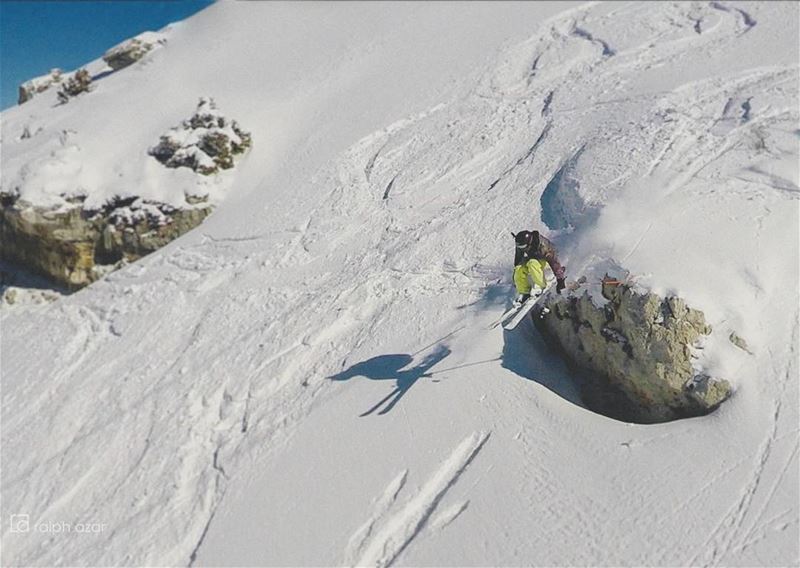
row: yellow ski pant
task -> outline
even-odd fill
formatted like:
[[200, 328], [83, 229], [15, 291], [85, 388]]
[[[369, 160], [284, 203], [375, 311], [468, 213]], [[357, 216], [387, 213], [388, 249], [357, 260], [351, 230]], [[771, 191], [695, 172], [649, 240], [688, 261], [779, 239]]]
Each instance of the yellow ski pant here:
[[532, 287], [528, 279], [536, 286], [542, 289], [546, 288], [546, 282], [544, 270], [547, 265], [547, 261], [543, 259], [542, 260], [532, 259], [523, 265], [515, 266], [513, 274], [513, 278], [518, 294], [530, 294]]

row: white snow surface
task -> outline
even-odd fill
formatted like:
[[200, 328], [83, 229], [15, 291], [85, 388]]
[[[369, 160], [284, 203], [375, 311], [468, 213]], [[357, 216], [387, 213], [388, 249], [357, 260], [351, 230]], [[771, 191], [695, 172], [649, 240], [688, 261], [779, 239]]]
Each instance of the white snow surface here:
[[[253, 148], [226, 180], [232, 188], [202, 227], [77, 293], [48, 304], [24, 303], [2, 312], [2, 563], [6, 565], [670, 565], [783, 566], [800, 564], [798, 525], [798, 3], [334, 3], [220, 2], [169, 30], [168, 43], [136, 64], [95, 82], [95, 90], [57, 107], [47, 93], [2, 114], [3, 181], [58, 207], [59, 193], [86, 191], [92, 201], [130, 194], [177, 203], [200, 182], [192, 172], [165, 169], [146, 153], [162, 133], [191, 114], [200, 96], [214, 96], [222, 112], [253, 133]], [[511, 231], [539, 228], [556, 242], [569, 279], [619, 265], [643, 288], [681, 296], [705, 313], [715, 332], [703, 348], [702, 366], [736, 385], [734, 398], [706, 417], [648, 426], [620, 423], [585, 409], [565, 367], [529, 324], [511, 333], [486, 328], [511, 302]], [[731, 331], [747, 340], [751, 355], [728, 342]]]

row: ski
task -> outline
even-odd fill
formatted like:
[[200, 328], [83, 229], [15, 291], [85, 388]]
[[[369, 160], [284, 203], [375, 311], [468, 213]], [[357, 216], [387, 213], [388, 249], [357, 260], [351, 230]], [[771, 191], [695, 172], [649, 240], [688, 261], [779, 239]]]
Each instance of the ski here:
[[553, 287], [553, 283], [550, 283], [544, 290], [540, 290], [529, 298], [515, 313], [514, 315], [504, 321], [503, 326], [504, 330], [511, 331], [517, 327], [531, 311], [541, 298], [543, 298]]
[[508, 331], [515, 329], [520, 322], [526, 317], [537, 302], [537, 301], [541, 296], [530, 297], [519, 309], [513, 317], [503, 324], [503, 328]]
[[527, 313], [535, 302], [542, 294], [541, 290], [539, 293], [531, 296], [523, 303], [519, 305], [514, 305], [502, 314], [499, 319], [495, 320], [489, 327], [489, 329], [493, 329], [502, 324], [505, 329], [508, 329], [505, 324], [523, 311]]
[[495, 320], [489, 327], [489, 329], [493, 329], [502, 324], [516, 313], [523, 305], [514, 305], [506, 311], [501, 315], [499, 319]]

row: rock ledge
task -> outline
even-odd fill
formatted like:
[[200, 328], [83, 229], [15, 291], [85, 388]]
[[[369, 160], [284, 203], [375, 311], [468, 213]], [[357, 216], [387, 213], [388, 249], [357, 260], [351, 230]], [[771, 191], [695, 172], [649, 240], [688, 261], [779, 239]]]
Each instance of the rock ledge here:
[[586, 279], [582, 277], [569, 293], [562, 296], [551, 294], [544, 298], [534, 316], [534, 321], [547, 339], [561, 349], [571, 363], [581, 371], [583, 401], [594, 411], [629, 422], [654, 423], [707, 414], [715, 409], [731, 395], [731, 387], [728, 381], [711, 377], [698, 368], [696, 350], [701, 340], [712, 332], [701, 311], [691, 308], [679, 297], [664, 298], [607, 275], [602, 282], [600, 298], [593, 297]]

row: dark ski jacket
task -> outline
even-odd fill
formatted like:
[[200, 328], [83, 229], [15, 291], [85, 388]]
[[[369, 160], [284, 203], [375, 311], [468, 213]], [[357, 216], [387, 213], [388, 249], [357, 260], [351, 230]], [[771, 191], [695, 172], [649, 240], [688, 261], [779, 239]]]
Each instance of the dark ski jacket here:
[[556, 250], [553, 244], [546, 238], [540, 235], [538, 231], [533, 231], [533, 237], [531, 245], [525, 249], [515, 248], [515, 254], [514, 265], [518, 266], [526, 264], [530, 259], [542, 260], [546, 260], [553, 272], [557, 280], [561, 280], [565, 278], [565, 271], [558, 259]]

